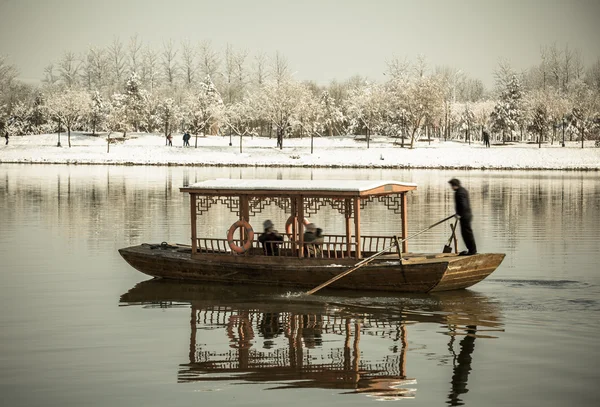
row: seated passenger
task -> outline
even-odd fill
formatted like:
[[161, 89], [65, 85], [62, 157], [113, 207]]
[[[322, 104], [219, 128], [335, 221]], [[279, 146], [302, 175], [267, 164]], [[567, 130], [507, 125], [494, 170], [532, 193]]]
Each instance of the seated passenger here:
[[268, 256], [274, 256], [280, 254], [280, 243], [284, 240], [283, 236], [278, 233], [274, 228], [274, 224], [271, 220], [267, 220], [263, 223], [264, 231], [258, 239], [263, 246], [264, 254]]
[[321, 255], [321, 246], [323, 242], [322, 229], [318, 228], [312, 223], [306, 225], [304, 236], [305, 250], [307, 257], [316, 257]]

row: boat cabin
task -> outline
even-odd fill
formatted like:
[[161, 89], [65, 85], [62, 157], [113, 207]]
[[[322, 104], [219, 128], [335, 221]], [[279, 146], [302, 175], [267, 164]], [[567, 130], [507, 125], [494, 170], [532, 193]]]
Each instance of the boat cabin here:
[[[251, 217], [261, 213], [267, 206], [274, 205], [288, 214], [283, 242], [265, 242], [276, 249], [268, 252], [279, 256], [305, 258], [352, 258], [361, 259], [388, 247], [392, 247], [397, 238], [404, 239], [408, 236], [407, 219], [407, 193], [417, 188], [416, 184], [393, 181], [347, 180], [292, 180], [258, 179], [250, 180], [216, 179], [199, 182], [179, 189], [190, 194], [191, 233], [192, 258], [202, 258], [204, 254], [256, 256], [266, 256], [267, 252], [258, 239], [262, 231], [262, 219], [259, 225], [250, 224]], [[361, 236], [361, 210], [374, 201], [384, 204], [388, 210], [401, 215], [400, 236]], [[345, 235], [325, 235], [316, 242], [304, 242], [305, 227], [310, 224], [310, 216], [316, 214], [323, 206], [329, 206], [345, 218]], [[197, 217], [205, 215], [214, 204], [224, 204], [236, 217], [225, 238], [211, 238], [198, 235]], [[401, 242], [403, 254], [408, 251], [408, 245], [406, 240]]]

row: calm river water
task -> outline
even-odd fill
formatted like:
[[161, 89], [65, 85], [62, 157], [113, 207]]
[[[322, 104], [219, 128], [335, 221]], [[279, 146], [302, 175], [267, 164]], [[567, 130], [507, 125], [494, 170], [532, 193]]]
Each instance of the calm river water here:
[[[600, 396], [600, 326], [600, 178], [597, 173], [269, 169], [12, 165], [0, 165], [0, 405], [5, 406], [81, 406], [298, 405], [365, 406], [383, 399], [417, 406], [452, 405], [485, 406], [595, 406]], [[459, 177], [469, 190], [475, 214], [474, 228], [480, 252], [506, 252], [505, 262], [488, 279], [469, 290], [431, 295], [395, 295], [325, 291], [311, 297], [268, 288], [181, 284], [149, 280], [122, 260], [116, 249], [143, 242], [189, 242], [187, 198], [177, 189], [187, 183], [216, 177], [303, 179], [394, 179], [418, 182], [420, 188], [409, 197], [409, 228], [412, 233], [454, 212], [448, 178]], [[374, 209], [363, 218], [365, 233], [394, 232], [399, 228], [387, 212]], [[439, 251], [450, 233], [446, 224], [410, 244], [411, 251]], [[227, 210], [215, 209], [202, 224], [207, 235], [222, 236], [230, 223]], [[313, 220], [333, 233], [343, 223], [324, 212]], [[281, 229], [284, 214], [262, 213], [256, 223], [269, 215]]]

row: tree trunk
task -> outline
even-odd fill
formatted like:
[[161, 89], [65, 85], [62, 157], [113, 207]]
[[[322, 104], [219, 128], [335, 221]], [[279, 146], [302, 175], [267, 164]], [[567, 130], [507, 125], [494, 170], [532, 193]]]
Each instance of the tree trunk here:
[[448, 110], [446, 107], [445, 112], [445, 117], [444, 124], [445, 122], [444, 137], [446, 142], [448, 138]]
[[70, 124], [68, 127], [67, 125], [68, 139], [68, 144], [70, 148], [71, 146], [70, 137], [70, 133], [71, 129]]
[[168, 123], [165, 123], [164, 133], [165, 135], [165, 146], [169, 145], [168, 144]]
[[405, 122], [403, 126], [403, 131], [401, 141], [401, 147], [404, 148], [404, 141], [406, 136], [408, 132], [407, 131], [407, 127]]
[[411, 136], [411, 140], [410, 149], [412, 149], [414, 148], [415, 134], [416, 136], [417, 127], [415, 127], [412, 132]]
[[543, 130], [540, 130], [539, 134], [539, 138], [538, 142], [539, 148], [541, 148], [541, 144], [543, 135]]
[[581, 134], [581, 147], [583, 150], [584, 146], [584, 135], [585, 131], [584, 127], [582, 127], [580, 128]]
[[107, 137], [107, 153], [109, 153], [110, 149], [110, 137], [111, 133], [110, 131]]

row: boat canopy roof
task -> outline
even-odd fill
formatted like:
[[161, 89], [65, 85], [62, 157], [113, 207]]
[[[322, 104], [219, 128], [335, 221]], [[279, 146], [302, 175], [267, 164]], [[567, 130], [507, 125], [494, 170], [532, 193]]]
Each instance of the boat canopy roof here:
[[183, 192], [187, 192], [192, 194], [205, 195], [231, 196], [240, 195], [265, 196], [288, 196], [293, 195], [339, 197], [365, 197], [375, 195], [386, 195], [397, 194], [417, 189], [417, 184], [385, 180], [290, 180], [268, 179], [214, 179], [195, 183], [179, 189]]

